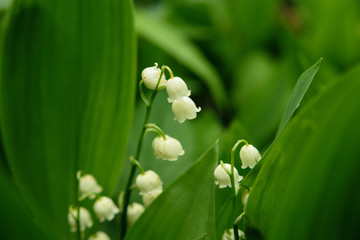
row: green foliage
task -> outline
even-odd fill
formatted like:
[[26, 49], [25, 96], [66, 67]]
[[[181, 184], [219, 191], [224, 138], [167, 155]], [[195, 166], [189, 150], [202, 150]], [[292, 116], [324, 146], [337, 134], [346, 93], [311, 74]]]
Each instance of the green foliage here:
[[198, 48], [191, 42], [183, 32], [179, 31], [173, 26], [167, 24], [148, 15], [143, 11], [137, 11], [136, 18], [136, 26], [139, 36], [143, 37], [150, 41], [196, 74], [206, 83], [211, 93], [215, 99], [215, 102], [220, 110], [227, 110], [228, 106], [225, 89], [216, 70], [208, 61]]
[[293, 114], [300, 104], [300, 103], [311, 83], [320, 66], [321, 61], [322, 59], [319, 60], [319, 61], [303, 73], [300, 77], [296, 84], [290, 99], [281, 120], [277, 133], [278, 136], [282, 131]]
[[261, 169], [251, 191], [247, 208], [247, 216], [249, 232], [248, 239], [257, 239], [261, 236], [266, 239], [354, 239], [358, 236], [359, 208], [360, 197], [359, 193], [358, 174], [360, 167], [357, 155], [357, 145], [360, 140], [360, 130], [357, 124], [360, 114], [360, 109], [358, 103], [360, 98], [357, 92], [360, 86], [358, 79], [360, 72], [359, 66], [335, 84], [330, 87], [320, 96], [299, 113], [275, 142], [264, 159]]
[[58, 2], [44, 0], [16, 1], [7, 24], [2, 42], [1, 61], [1, 125], [4, 148], [6, 156], [21, 193], [35, 218], [40, 225], [47, 226], [53, 231], [54, 239], [69, 239], [69, 228], [66, 218], [69, 205], [75, 202], [75, 172], [80, 169], [93, 174], [104, 188], [106, 194], [111, 194], [117, 183], [121, 169], [132, 119], [135, 84], [135, 39], [132, 14], [132, 7], [130, 1], [107, 1], [100, 4], [94, 1], [84, 3], [80, 1], [64, 1]]
[[215, 204], [214, 192], [215, 186], [213, 172], [216, 166], [218, 159], [218, 141], [213, 146], [206, 151], [188, 170], [168, 187], [146, 210], [130, 230], [127, 235], [126, 240], [135, 239], [180, 239], [198, 239], [206, 234], [206, 239], [215, 239], [215, 220], [214, 216]]

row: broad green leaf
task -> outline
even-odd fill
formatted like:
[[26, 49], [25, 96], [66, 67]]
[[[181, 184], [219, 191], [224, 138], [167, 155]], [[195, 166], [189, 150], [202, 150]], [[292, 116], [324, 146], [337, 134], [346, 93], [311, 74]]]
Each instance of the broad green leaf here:
[[[298, 81], [295, 86], [282, 118], [275, 141], [285, 127], [289, 120], [292, 116], [300, 103], [312, 81], [320, 65], [322, 57], [318, 62], [308, 69], [299, 77]], [[262, 160], [248, 173], [242, 182], [242, 184], [248, 187], [251, 187], [257, 176], [263, 164], [267, 157], [267, 152], [262, 156]], [[267, 151], [273, 146], [271, 144]]]
[[1, 125], [4, 150], [17, 183], [23, 196], [39, 224], [46, 223], [50, 224], [55, 232], [54, 238], [69, 239], [69, 229], [67, 222], [68, 205], [75, 202], [75, 173], [79, 168], [94, 175], [103, 187], [105, 194], [111, 194], [117, 183], [121, 170], [132, 118], [135, 83], [135, 42], [131, 1], [127, 0], [122, 1], [108, 0], [104, 2], [71, 0], [57, 1], [37, 0], [19, 1], [15, 2], [1, 42], [0, 69], [1, 92], [0, 99]]
[[246, 211], [247, 217], [247, 238], [276, 240], [289, 239], [357, 239], [359, 232], [358, 224], [360, 220], [360, 184], [358, 178], [360, 167], [358, 155], [358, 144], [360, 140], [360, 130], [359, 126], [360, 116], [360, 96], [358, 92], [360, 85], [360, 65], [339, 81], [331, 86], [299, 113], [274, 143], [263, 161], [263, 165], [252, 187]]
[[289, 101], [284, 112], [277, 132], [277, 136], [279, 135], [284, 128], [291, 117], [299, 105], [310, 85], [320, 66], [320, 64], [322, 60], [322, 57], [320, 60], [304, 72], [299, 78], [295, 86]]
[[53, 239], [44, 232], [44, 228], [43, 228], [36, 224], [33, 218], [26, 207], [26, 205], [15, 188], [11, 181], [3, 173], [3, 169], [0, 169], [0, 191], [2, 194], [0, 199], [1, 213], [0, 236], [1, 239], [21, 239], [38, 240]]
[[207, 86], [216, 103], [219, 110], [227, 110], [228, 104], [227, 95], [223, 84], [219, 75], [215, 69], [198, 48], [180, 31], [173, 26], [150, 16], [143, 11], [137, 11], [136, 16], [136, 28], [139, 35], [154, 44], [188, 68], [203, 80]]
[[125, 240], [136, 239], [141, 239], [145, 240], [160, 239], [165, 240], [169, 239], [174, 240], [179, 239], [198, 239], [202, 237], [206, 234], [206, 239], [215, 239], [215, 219], [214, 206], [215, 202], [214, 195], [214, 189], [215, 187], [213, 174], [218, 158], [218, 143], [216, 142], [213, 146], [200, 157], [199, 160], [163, 192], [146, 210], [138, 220], [131, 228], [127, 234]]

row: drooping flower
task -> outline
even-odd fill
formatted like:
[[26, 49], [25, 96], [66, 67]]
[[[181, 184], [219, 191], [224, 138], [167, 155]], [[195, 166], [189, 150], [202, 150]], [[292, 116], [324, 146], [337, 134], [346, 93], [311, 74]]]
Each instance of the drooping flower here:
[[183, 123], [185, 120], [190, 119], [188, 120], [195, 119], [196, 117], [198, 112], [200, 112], [201, 108], [197, 108], [195, 104], [192, 99], [187, 96], [186, 96], [178, 100], [174, 100], [172, 104], [172, 110], [175, 116], [175, 120], [177, 120], [180, 122], [178, 123]]
[[[218, 187], [220, 188], [231, 187], [231, 179], [230, 177], [221, 164], [219, 164], [216, 168], [214, 172], [214, 175], [217, 181], [215, 181], [215, 184], [220, 186]], [[243, 178], [244, 177], [240, 176], [236, 168], [234, 166], [234, 174], [235, 188], [236, 190], [239, 184], [239, 183]], [[224, 166], [228, 172], [231, 172], [231, 165], [226, 163], [225, 162]]]
[[99, 219], [100, 222], [102, 222], [106, 220], [111, 221], [119, 211], [119, 210], [112, 200], [113, 199], [107, 198], [109, 197], [102, 196], [95, 201], [94, 206], [94, 211]]
[[162, 192], [162, 182], [158, 174], [151, 170], [149, 170], [141, 174], [139, 174], [136, 179], [136, 184], [140, 192], [140, 195], [145, 195], [143, 194], [149, 193], [155, 190], [161, 190]]
[[[80, 207], [80, 230], [81, 232], [88, 228], [92, 227], [93, 223], [92, 218], [90, 213], [86, 208], [82, 207]], [[76, 232], [77, 230], [77, 222], [78, 212], [78, 208], [74, 207], [70, 207], [69, 209], [68, 218], [68, 222], [70, 226], [71, 230], [71, 232]]]
[[174, 138], [171, 137], [167, 135], [166, 134], [165, 139], [162, 137], [156, 137], [153, 141], [152, 145], [156, 158], [161, 158], [164, 160], [174, 161], [178, 159], [178, 156], [180, 156], [184, 155], [185, 151], [184, 151], [180, 142]]
[[99, 231], [91, 235], [88, 239], [89, 240], [110, 240], [110, 238], [106, 233], [102, 231]]
[[127, 218], [128, 224], [129, 226], [133, 225], [136, 221], [141, 215], [145, 210], [144, 206], [138, 203], [134, 202], [128, 206], [127, 213]]
[[[145, 86], [149, 89], [154, 90], [156, 86], [159, 79], [161, 73], [161, 69], [158, 68], [158, 64], [156, 63], [155, 62], [155, 66], [146, 68], [142, 71], [142, 79], [143, 81]], [[164, 74], [163, 74], [159, 83], [158, 88], [160, 88], [165, 86], [167, 82]]]
[[248, 167], [252, 169], [261, 158], [261, 156], [259, 152], [254, 146], [249, 144], [245, 144], [241, 149], [239, 155], [243, 165], [240, 167], [244, 169]]
[[152, 191], [144, 194], [142, 195], [142, 199], [145, 207], [147, 207], [162, 193], [162, 189], [156, 189]]
[[191, 92], [189, 91], [185, 82], [179, 77], [175, 77], [168, 80], [166, 86], [166, 90], [169, 96], [168, 100], [171, 104], [174, 100], [178, 100], [180, 101], [183, 97], [188, 96], [186, 97], [190, 96]]
[[[230, 229], [225, 230], [224, 234], [222, 236], [222, 240], [234, 240], [235, 238], [234, 233], [234, 229], [232, 228]], [[239, 238], [244, 239], [245, 239], [245, 236], [244, 232], [238, 229], [238, 234]]]
[[81, 177], [79, 173], [78, 175], [79, 185], [79, 189], [81, 194], [80, 199], [82, 199], [87, 196], [91, 199], [93, 199], [97, 196], [95, 195], [101, 193], [103, 189], [102, 188], [97, 182], [95, 178], [91, 175], [90, 174], [86, 174], [82, 176]]

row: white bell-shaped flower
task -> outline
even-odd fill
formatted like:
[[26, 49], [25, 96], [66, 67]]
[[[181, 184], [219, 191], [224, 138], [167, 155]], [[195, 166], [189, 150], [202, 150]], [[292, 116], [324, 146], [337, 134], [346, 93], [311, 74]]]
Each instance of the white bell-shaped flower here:
[[162, 189], [156, 189], [152, 191], [144, 194], [142, 195], [142, 199], [145, 207], [147, 207], [162, 193]]
[[91, 235], [88, 239], [89, 240], [111, 240], [109, 236], [104, 232], [103, 231], [99, 231]]
[[[234, 233], [234, 229], [232, 228], [230, 229], [225, 230], [224, 234], [222, 236], [222, 240], [234, 240], [235, 238]], [[245, 239], [245, 236], [244, 232], [238, 229], [238, 234], [239, 238], [244, 239]]]
[[139, 174], [136, 179], [136, 184], [140, 192], [140, 196], [141, 195], [151, 192], [155, 190], [161, 190], [162, 192], [162, 184], [163, 184], [158, 174], [151, 170], [149, 170], [141, 174]]
[[[224, 167], [220, 164], [217, 166], [214, 172], [214, 175], [217, 181], [215, 181], [215, 184], [220, 186], [218, 187], [220, 188], [231, 187], [231, 181], [230, 177], [226, 171], [225, 170], [226, 169], [229, 172], [231, 172], [231, 165], [226, 163], [224, 164], [225, 169], [223, 168]], [[236, 190], [239, 184], [239, 183], [243, 178], [244, 177], [240, 176], [236, 168], [234, 166], [234, 174], [235, 188]]]
[[240, 158], [242, 162], [242, 164], [241, 168], [244, 169], [248, 167], [252, 169], [261, 158], [261, 156], [259, 152], [253, 145], [247, 144], [243, 146], [240, 151]]
[[175, 116], [175, 120], [177, 120], [181, 123], [182, 123], [187, 119], [195, 119], [197, 115], [198, 112], [200, 112], [201, 108], [197, 108], [195, 104], [192, 99], [187, 96], [186, 96], [178, 100], [174, 100], [172, 104], [172, 110]]
[[[161, 69], [158, 68], [158, 64], [156, 63], [155, 62], [155, 66], [146, 68], [142, 71], [142, 79], [144, 83], [145, 86], [149, 89], [154, 90], [156, 86], [159, 79], [161, 73]], [[159, 83], [158, 88], [166, 86], [167, 80], [166, 82], [165, 74], [163, 74]]]
[[80, 199], [81, 199], [87, 196], [91, 199], [93, 199], [97, 196], [95, 195], [101, 193], [103, 189], [102, 188], [97, 182], [95, 178], [91, 175], [90, 174], [86, 174], [82, 176], [78, 176], [79, 180], [79, 189], [81, 194]]
[[156, 137], [153, 141], [152, 145], [156, 158], [161, 158], [164, 160], [174, 161], [178, 159], [178, 156], [180, 156], [184, 155], [185, 151], [183, 149], [181, 144], [178, 140], [167, 135], [166, 134], [165, 139], [162, 137]]
[[128, 206], [127, 212], [127, 216], [128, 226], [132, 226], [145, 210], [144, 206], [138, 203], [134, 202]]
[[94, 206], [94, 211], [99, 219], [100, 222], [102, 222], [106, 220], [111, 221], [119, 211], [119, 210], [113, 201], [108, 197], [102, 196], [95, 201]]
[[[87, 228], [88, 228], [92, 227], [93, 223], [93, 221], [90, 213], [86, 208], [82, 207], [80, 207], [80, 231], [82, 232]], [[69, 209], [68, 218], [68, 222], [70, 226], [71, 230], [71, 232], [76, 232], [77, 230], [77, 225], [78, 209], [74, 207], [70, 207]]]
[[178, 100], [180, 101], [183, 97], [188, 96], [190, 96], [191, 92], [189, 91], [185, 82], [179, 77], [175, 77], [168, 80], [166, 86], [166, 90], [169, 96], [168, 100], [171, 104], [174, 100]]

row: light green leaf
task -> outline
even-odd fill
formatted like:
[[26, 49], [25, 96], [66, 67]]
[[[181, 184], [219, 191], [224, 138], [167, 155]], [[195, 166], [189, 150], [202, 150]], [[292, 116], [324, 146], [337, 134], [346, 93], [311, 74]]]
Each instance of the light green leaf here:
[[216, 103], [219, 110], [227, 110], [228, 106], [227, 93], [219, 75], [215, 69], [198, 48], [180, 31], [165, 22], [156, 19], [150, 16], [143, 11], [137, 11], [136, 16], [136, 28], [139, 35], [154, 44], [188, 68], [203, 80], [207, 86]]
[[305, 239], [357, 239], [359, 231], [358, 224], [360, 220], [360, 184], [358, 177], [360, 166], [358, 147], [360, 140], [360, 130], [359, 126], [360, 116], [360, 96], [357, 92], [360, 88], [360, 65], [342, 79], [331, 86], [299, 113], [274, 143], [263, 161], [263, 165], [252, 187], [246, 210], [247, 220], [247, 239], [254, 239], [285, 240], [292, 239], [296, 240]]
[[[320, 60], [308, 69], [299, 77], [298, 81], [295, 86], [291, 96], [281, 120], [276, 137], [277, 138], [285, 127], [297, 108], [305, 94], [320, 66], [322, 58]], [[242, 182], [242, 185], [249, 187], [251, 187], [257, 176], [265, 160], [266, 162], [266, 156], [267, 152], [266, 151], [262, 157], [262, 161], [261, 161], [248, 173]], [[268, 150], [271, 149], [271, 145]]]
[[174, 240], [179, 239], [198, 239], [202, 237], [206, 234], [206, 239], [215, 239], [215, 219], [214, 206], [215, 202], [214, 195], [214, 189], [215, 187], [213, 174], [218, 158], [218, 143], [216, 142], [213, 146], [200, 157], [198, 161], [172, 184], [152, 203], [129, 231], [125, 240], [136, 239], [160, 239], [165, 240], [169, 239]]
[[277, 137], [280, 134], [295, 111], [298, 107], [300, 103], [307, 91], [310, 85], [320, 66], [322, 59], [322, 57], [320, 60], [304, 72], [299, 78], [295, 86], [282, 117], [277, 133]]
[[104, 194], [112, 194], [120, 174], [132, 118], [135, 84], [135, 39], [131, 1], [127, 0], [122, 1], [108, 0], [100, 3], [96, 1], [78, 1], [70, 0], [58, 1], [36, 0], [22, 1], [18, 0], [13, 9], [2, 40], [0, 60], [1, 102], [1, 125], [4, 148], [9, 164], [23, 196], [40, 225], [45, 222], [51, 224], [55, 232], [54, 238], [69, 239], [69, 229], [66, 217], [69, 203], [75, 203], [75, 172], [80, 169], [93, 174], [104, 188]]

